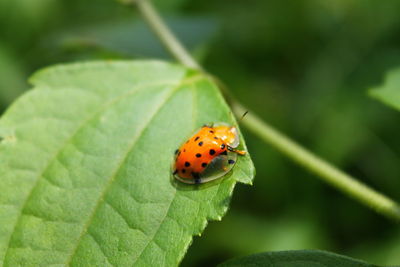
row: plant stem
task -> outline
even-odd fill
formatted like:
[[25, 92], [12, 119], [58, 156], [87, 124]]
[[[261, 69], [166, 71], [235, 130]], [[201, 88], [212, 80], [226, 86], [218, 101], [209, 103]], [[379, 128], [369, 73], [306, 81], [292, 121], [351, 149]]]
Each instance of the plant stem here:
[[190, 68], [201, 70], [200, 66], [192, 57], [174, 35], [170, 29], [168, 28], [166, 24], [161, 18], [153, 7], [150, 1], [144, 0], [136, 0], [136, 4], [140, 12], [145, 19], [148, 24], [167, 49], [172, 55], [175, 58], [182, 64]]
[[[319, 178], [350, 196], [380, 213], [396, 220], [400, 222], [400, 206], [394, 201], [364, 184], [360, 182], [355, 178], [345, 173], [331, 164], [325, 161], [289, 138], [264, 122], [259, 118], [250, 112], [242, 122], [248, 129], [267, 143], [268, 143], [287, 156], [310, 171], [316, 174]], [[247, 109], [243, 107], [238, 103], [234, 101], [232, 108], [237, 117], [243, 114]]]
[[[376, 191], [335, 167], [293, 141], [283, 134], [250, 112], [242, 123], [251, 131], [265, 142], [271, 145], [284, 154], [310, 171], [314, 173], [324, 181], [359, 201], [363, 204], [388, 217], [400, 221], [400, 206], [394, 201], [382, 194]], [[168, 28], [152, 5], [150, 1], [146, 0], [136, 0], [136, 5], [143, 17], [170, 53], [182, 64], [188, 67], [203, 71], [202, 69]], [[240, 117], [244, 112], [248, 110], [232, 98], [229, 98], [232, 109], [236, 116]]]

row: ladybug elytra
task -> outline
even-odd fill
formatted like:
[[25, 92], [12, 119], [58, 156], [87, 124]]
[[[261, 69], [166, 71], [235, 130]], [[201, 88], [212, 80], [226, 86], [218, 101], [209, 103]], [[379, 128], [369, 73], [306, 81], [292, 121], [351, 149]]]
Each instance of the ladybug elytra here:
[[173, 167], [173, 174], [175, 178], [182, 182], [192, 184], [201, 184], [218, 178], [223, 176], [230, 171], [236, 162], [237, 154], [242, 155], [246, 155], [245, 151], [235, 149], [239, 144], [239, 135], [236, 127], [223, 124], [218, 124], [218, 126], [204, 126], [183, 144], [180, 148], [175, 151], [175, 161]]

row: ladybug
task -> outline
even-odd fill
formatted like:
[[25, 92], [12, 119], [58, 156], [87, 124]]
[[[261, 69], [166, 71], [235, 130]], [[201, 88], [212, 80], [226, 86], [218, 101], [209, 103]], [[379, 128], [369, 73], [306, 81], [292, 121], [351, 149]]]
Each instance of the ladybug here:
[[216, 126], [209, 126], [205, 125], [183, 144], [180, 148], [175, 151], [175, 161], [173, 165], [173, 174], [176, 179], [182, 182], [190, 184], [199, 184], [211, 181], [223, 176], [230, 171], [236, 162], [237, 154], [242, 155], [246, 155], [245, 151], [235, 149], [239, 144], [239, 135], [236, 127], [226, 125], [221, 123]]

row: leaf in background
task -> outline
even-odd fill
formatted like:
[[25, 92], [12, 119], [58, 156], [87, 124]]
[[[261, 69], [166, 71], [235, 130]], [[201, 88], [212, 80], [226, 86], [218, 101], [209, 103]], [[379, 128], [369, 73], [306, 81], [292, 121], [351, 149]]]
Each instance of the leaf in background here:
[[[291, 214], [283, 218], [275, 218], [271, 216], [264, 218], [257, 217], [250, 213], [240, 212], [237, 211], [238, 202], [243, 202], [240, 198], [240, 192], [235, 192], [236, 203], [232, 203], [232, 208], [222, 221], [217, 223], [211, 223], [207, 228], [201, 238], [195, 240], [181, 264], [181, 266], [199, 266], [198, 262], [207, 258], [215, 259], [214, 263], [218, 263], [222, 261], [221, 259], [227, 259], [241, 255], [246, 255], [262, 251], [270, 251], [289, 250], [318, 248], [327, 250], [331, 249], [329, 245], [329, 239], [328, 234], [324, 232], [325, 228], [320, 224], [318, 220], [310, 220], [307, 216], [308, 209], [299, 206], [298, 210], [293, 210]], [[256, 192], [256, 187], [260, 186], [260, 180], [257, 180], [257, 186], [251, 190]], [[236, 234], [232, 238], [232, 233]]]
[[219, 265], [220, 267], [237, 266], [250, 266], [293, 267], [331, 267], [335, 266], [348, 267], [371, 267], [376, 266], [349, 257], [329, 252], [314, 250], [300, 250], [298, 251], [284, 251], [261, 253], [230, 260]]
[[2, 46], [0, 46], [0, 68], [1, 72], [0, 77], [0, 109], [6, 106], [22, 93], [26, 87], [25, 78], [25, 74], [21, 67], [18, 63], [19, 61], [9, 50]]
[[400, 69], [396, 69], [391, 71], [386, 75], [385, 82], [381, 87], [375, 88], [373, 89], [369, 92], [371, 96], [381, 101], [385, 104], [394, 108], [398, 110], [400, 110]]
[[195, 130], [205, 123], [221, 121], [236, 124], [232, 114], [215, 85], [207, 78], [198, 73], [179, 66], [155, 61], [138, 61], [134, 62], [104, 62], [58, 66], [41, 71], [32, 78], [35, 89], [26, 94], [10, 107], [0, 121], [0, 178], [0, 265], [11, 266], [30, 265], [41, 266], [54, 264], [85, 266], [129, 266], [133, 264], [148, 266], [176, 265], [182, 258], [194, 235], [200, 234], [209, 220], [219, 220], [226, 211], [236, 181], [251, 183], [255, 171], [249, 156], [241, 157], [234, 169], [226, 178], [196, 187], [181, 184], [174, 181], [171, 175], [171, 166], [174, 150]]
[[370, 262], [375, 262], [380, 264], [384, 266], [399, 266], [400, 258], [400, 245], [399, 241], [400, 237], [400, 229], [395, 229], [390, 236], [390, 237], [380, 240], [377, 242], [369, 241], [360, 243], [350, 252], [356, 257], [361, 257], [366, 260]]
[[31, 36], [45, 26], [47, 22], [61, 10], [61, 1], [53, 0], [21, 0], [17, 1], [11, 0], [0, 0], [0, 33], [2, 36], [2, 41], [16, 45], [21, 45], [25, 42], [29, 41]]
[[[130, 19], [107, 22], [56, 33], [47, 40], [43, 45], [48, 46], [49, 41], [58, 47], [62, 47], [65, 50], [82, 50], [82, 48], [99, 48], [103, 49], [126, 56], [155, 57], [168, 57], [167, 53], [154, 35], [143, 22]], [[176, 17], [167, 19], [167, 23], [188, 48], [192, 50], [198, 47], [211, 37], [216, 29], [216, 24], [214, 20], [209, 17]]]

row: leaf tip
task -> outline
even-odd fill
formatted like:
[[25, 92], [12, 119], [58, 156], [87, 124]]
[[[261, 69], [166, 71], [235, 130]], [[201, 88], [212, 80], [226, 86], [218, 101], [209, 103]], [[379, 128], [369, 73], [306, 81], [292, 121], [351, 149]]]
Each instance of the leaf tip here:
[[372, 98], [379, 98], [379, 92], [380, 88], [374, 87], [375, 88], [371, 88], [367, 90], [367, 95]]

